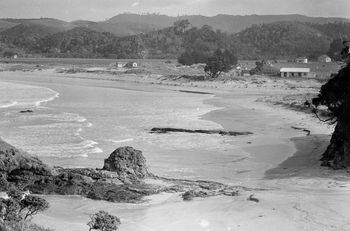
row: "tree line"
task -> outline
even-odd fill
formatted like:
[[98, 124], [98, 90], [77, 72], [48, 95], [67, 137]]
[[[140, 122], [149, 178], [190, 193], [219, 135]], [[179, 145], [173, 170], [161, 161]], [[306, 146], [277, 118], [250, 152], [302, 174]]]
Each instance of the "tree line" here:
[[62, 32], [52, 33], [49, 28], [37, 26], [33, 27], [29, 26], [21, 28], [10, 33], [5, 31], [0, 32], [0, 43], [8, 47], [0, 46], [2, 52], [13, 47], [20, 49], [27, 54], [35, 54], [47, 57], [68, 57], [91, 58], [177, 58], [181, 55], [183, 60], [199, 59], [205, 52], [207, 57], [219, 48], [224, 50], [235, 51], [235, 55], [241, 59], [263, 59], [292, 58], [299, 56], [317, 57], [318, 55], [327, 53], [333, 40], [340, 38], [350, 38], [350, 23], [311, 24], [294, 22], [286, 22], [254, 25], [234, 35], [225, 33], [206, 25], [199, 28], [193, 26], [186, 20], [176, 21], [172, 27], [146, 33], [123, 37], [119, 37], [107, 32], [99, 32], [81, 27]]

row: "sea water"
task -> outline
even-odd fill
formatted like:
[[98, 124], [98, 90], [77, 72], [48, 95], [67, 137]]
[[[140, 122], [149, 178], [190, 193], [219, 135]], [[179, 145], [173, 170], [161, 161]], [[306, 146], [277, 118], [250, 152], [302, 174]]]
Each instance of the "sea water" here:
[[83, 138], [80, 133], [84, 128], [90, 126], [86, 119], [78, 114], [60, 111], [44, 106], [49, 102], [59, 97], [59, 93], [49, 88], [41, 87], [30, 85], [2, 82], [0, 85], [0, 113], [1, 117], [0, 122], [0, 136], [11, 144], [39, 157], [53, 157], [57, 158], [64, 157], [73, 157], [84, 156], [90, 153], [97, 153], [103, 151], [96, 147], [97, 143], [91, 140]]
[[[206, 178], [195, 170], [196, 166], [210, 165], [214, 159], [213, 155], [219, 149], [223, 150], [231, 145], [226, 142], [226, 138], [219, 135], [209, 135], [178, 133], [166, 134], [152, 134], [148, 132], [154, 127], [170, 127], [192, 129], [223, 129], [219, 124], [206, 120], [200, 120], [200, 116], [217, 108], [203, 103], [203, 100], [212, 98], [214, 95], [204, 95], [185, 93], [179, 91], [146, 86], [127, 85], [119, 83], [88, 80], [77, 82], [69, 80], [49, 78], [28, 78], [1, 82], [0, 129], [0, 137], [13, 145], [41, 158], [45, 163], [67, 167], [103, 167], [103, 161], [112, 151], [121, 146], [132, 146], [143, 151], [148, 161], [149, 166], [154, 173], [172, 177], [184, 177], [200, 179]], [[231, 156], [221, 152], [222, 161]]]

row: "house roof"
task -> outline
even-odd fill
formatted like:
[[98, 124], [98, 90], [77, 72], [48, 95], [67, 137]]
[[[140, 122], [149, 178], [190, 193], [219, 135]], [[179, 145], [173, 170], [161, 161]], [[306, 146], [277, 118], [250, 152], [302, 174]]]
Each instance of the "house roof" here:
[[310, 68], [280, 68], [280, 72], [300, 72], [304, 73], [306, 72], [310, 72]]

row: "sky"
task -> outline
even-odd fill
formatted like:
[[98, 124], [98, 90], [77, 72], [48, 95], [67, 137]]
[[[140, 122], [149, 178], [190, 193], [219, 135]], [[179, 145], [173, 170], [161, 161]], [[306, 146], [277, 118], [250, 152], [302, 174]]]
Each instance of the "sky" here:
[[309, 16], [334, 17], [343, 17], [350, 18], [350, 0], [0, 0], [0, 18], [36, 18], [45, 17], [56, 18], [68, 21], [80, 19], [86, 20], [101, 21], [112, 17], [118, 14], [126, 12], [143, 14], [144, 13], [159, 13], [173, 16], [182, 15], [199, 15], [213, 16], [219, 14], [244, 15], [259, 14], [257, 15], [276, 14], [301, 14]]

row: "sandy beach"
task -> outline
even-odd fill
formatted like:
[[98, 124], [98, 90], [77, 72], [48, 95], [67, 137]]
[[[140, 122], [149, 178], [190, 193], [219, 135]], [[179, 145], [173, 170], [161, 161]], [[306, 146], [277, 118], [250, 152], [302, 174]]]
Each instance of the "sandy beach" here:
[[[38, 146], [30, 146], [23, 141], [16, 140], [10, 130], [20, 119], [1, 122], [1, 139], [17, 142], [18, 147], [36, 154], [50, 165], [98, 167], [109, 153], [119, 146], [128, 145], [135, 146], [143, 151], [151, 171], [158, 175], [177, 178], [209, 180], [251, 188], [236, 197], [219, 196], [211, 198], [204, 198], [186, 202], [177, 194], [162, 194], [149, 197], [146, 202], [138, 204], [111, 203], [86, 199], [76, 196], [44, 196], [50, 204], [50, 209], [34, 218], [34, 222], [58, 231], [63, 230], [75, 231], [86, 230], [90, 214], [100, 210], [105, 210], [121, 218], [122, 223], [120, 230], [156, 231], [175, 230], [245, 230], [278, 230], [295, 231], [324, 230], [345, 231], [350, 230], [350, 174], [344, 170], [334, 171], [320, 166], [319, 158], [327, 147], [333, 128], [320, 122], [310, 114], [275, 105], [263, 99], [284, 95], [316, 93], [320, 83], [312, 80], [306, 82], [274, 79], [264, 77], [257, 82], [256, 77], [247, 80], [237, 79], [229, 81], [205, 81], [199, 82], [166, 80], [160, 75], [116, 75], [89, 73], [63, 74], [52, 69], [31, 72], [0, 72], [0, 84], [16, 84], [46, 88], [58, 93], [58, 97], [41, 104], [41, 108], [34, 108], [34, 115], [50, 115], [50, 124], [53, 116], [66, 113], [82, 116], [69, 124], [74, 127], [73, 135], [79, 129], [80, 136], [96, 143], [85, 149], [87, 156], [47, 156], [40, 154]], [[222, 129], [230, 131], [248, 131], [254, 134], [246, 136], [224, 137], [218, 135], [178, 134], [153, 135], [148, 133], [149, 129], [158, 126], [201, 129]], [[119, 103], [126, 99], [137, 105], [132, 110]], [[258, 202], [246, 200], [251, 195], [258, 198]], [[116, 125], [114, 131], [108, 122]], [[123, 123], [124, 127], [117, 127], [117, 123]], [[196, 94], [196, 92], [205, 92], [211, 94]], [[102, 152], [93, 152], [97, 147]], [[18, 131], [24, 131], [19, 125]]]

